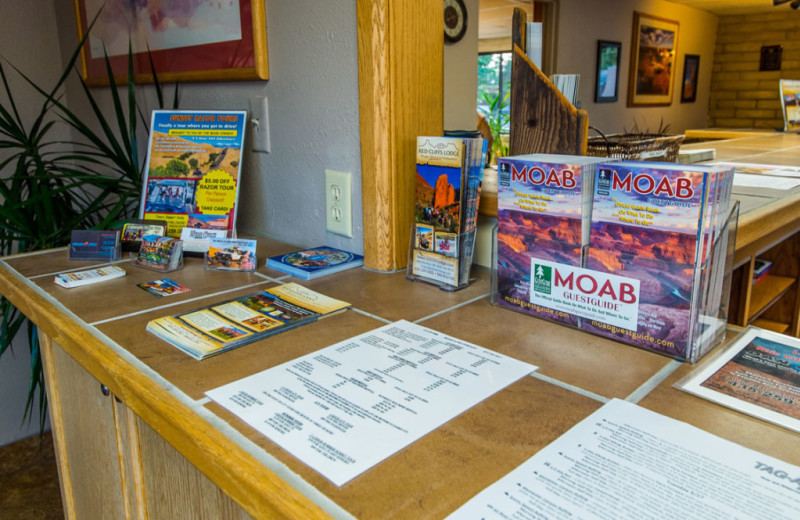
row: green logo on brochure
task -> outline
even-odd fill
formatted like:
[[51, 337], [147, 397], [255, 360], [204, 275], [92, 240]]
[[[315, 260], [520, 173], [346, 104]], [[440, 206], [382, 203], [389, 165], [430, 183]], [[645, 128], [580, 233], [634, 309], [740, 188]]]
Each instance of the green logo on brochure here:
[[533, 291], [546, 294], [551, 294], [552, 280], [552, 267], [539, 264], [534, 264], [534, 268]]

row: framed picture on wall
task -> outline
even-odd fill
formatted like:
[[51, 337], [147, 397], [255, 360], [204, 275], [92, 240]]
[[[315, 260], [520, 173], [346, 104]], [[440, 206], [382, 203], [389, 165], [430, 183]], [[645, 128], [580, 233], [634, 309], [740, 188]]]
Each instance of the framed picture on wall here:
[[97, 16], [81, 55], [84, 79], [91, 85], [100, 85], [109, 83], [104, 59], [107, 54], [115, 75], [121, 78], [127, 76], [129, 41], [132, 48], [135, 81], [148, 81], [152, 80], [149, 49], [159, 81], [267, 80], [269, 76], [268, 71], [266, 30], [264, 0], [230, 0], [223, 2], [204, 0], [189, 2], [108, 2], [104, 0], [74, 0], [79, 39]]
[[595, 102], [599, 103], [608, 102], [613, 102], [618, 100], [619, 82], [619, 71], [621, 47], [621, 42], [599, 40], [597, 48], [597, 68], [595, 98]]
[[634, 12], [628, 98], [628, 106], [643, 106], [668, 105], [672, 103], [673, 88], [674, 62], [677, 50], [679, 22], [638, 12]]
[[680, 99], [682, 103], [689, 102], [695, 102], [696, 98], [697, 90], [700, 56], [687, 54], [684, 60], [683, 78], [681, 86], [681, 97]]

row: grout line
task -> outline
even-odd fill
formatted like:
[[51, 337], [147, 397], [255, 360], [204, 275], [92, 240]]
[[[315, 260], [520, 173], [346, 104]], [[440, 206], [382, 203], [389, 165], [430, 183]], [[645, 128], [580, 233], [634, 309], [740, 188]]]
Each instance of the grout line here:
[[459, 308], [475, 302], [485, 298], [491, 294], [490, 292], [478, 296], [450, 307], [437, 312], [428, 316], [422, 317], [412, 322], [418, 324], [422, 322], [444, 314]]
[[591, 398], [602, 403], [606, 403], [610, 401], [610, 399], [595, 393], [550, 377], [542, 374], [538, 370], [530, 374], [530, 376], [555, 385], [578, 394]]
[[633, 403], [637, 403], [646, 396], [666, 379], [670, 375], [684, 363], [673, 358], [668, 364], [663, 367], [629, 395], [625, 400]]
[[237, 291], [237, 290], [264, 284], [267, 280], [259, 282], [256, 282], [231, 289], [195, 297], [166, 304], [123, 315], [116, 316], [90, 323], [90, 325], [94, 326], [122, 319], [136, 316], [148, 313], [153, 311], [177, 306], [182, 304], [201, 300], [219, 295], [222, 295]]
[[354, 307], [351, 307], [350, 309], [360, 314], [377, 320], [383, 322], [387, 324], [390, 324], [394, 322], [392, 321], [375, 315]]
[[65, 273], [75, 272], [87, 270], [96, 269], [105, 266], [118, 264], [128, 262], [130, 262], [130, 258], [115, 261], [96, 264], [58, 271], [42, 274], [29, 276], [28, 279], [33, 279], [47, 277]]
[[[33, 256], [46, 254], [50, 254], [57, 251], [61, 250], [66, 251], [68, 247], [64, 246], [63, 247], [47, 249], [29, 252], [19, 252], [14, 254], [8, 255], [3, 257], [3, 263], [6, 264], [5, 260], [11, 260], [19, 257], [28, 256]], [[13, 271], [18, 272], [17, 270], [9, 266], [9, 268], [15, 270]]]

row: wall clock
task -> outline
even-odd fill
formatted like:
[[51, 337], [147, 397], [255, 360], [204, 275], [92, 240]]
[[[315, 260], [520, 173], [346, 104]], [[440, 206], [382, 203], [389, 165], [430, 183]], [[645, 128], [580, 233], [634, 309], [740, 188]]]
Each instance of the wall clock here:
[[467, 26], [467, 10], [462, 0], [444, 0], [444, 35], [446, 40], [453, 43], [462, 39], [466, 32]]

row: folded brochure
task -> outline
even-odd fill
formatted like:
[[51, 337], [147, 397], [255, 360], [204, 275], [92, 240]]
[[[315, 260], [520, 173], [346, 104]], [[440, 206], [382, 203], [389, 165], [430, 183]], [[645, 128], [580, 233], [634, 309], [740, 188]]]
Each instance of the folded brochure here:
[[294, 283], [289, 283], [179, 314], [160, 318], [150, 321], [147, 326], [148, 331], [199, 360], [310, 322], [348, 308], [349, 303], [331, 298]]

